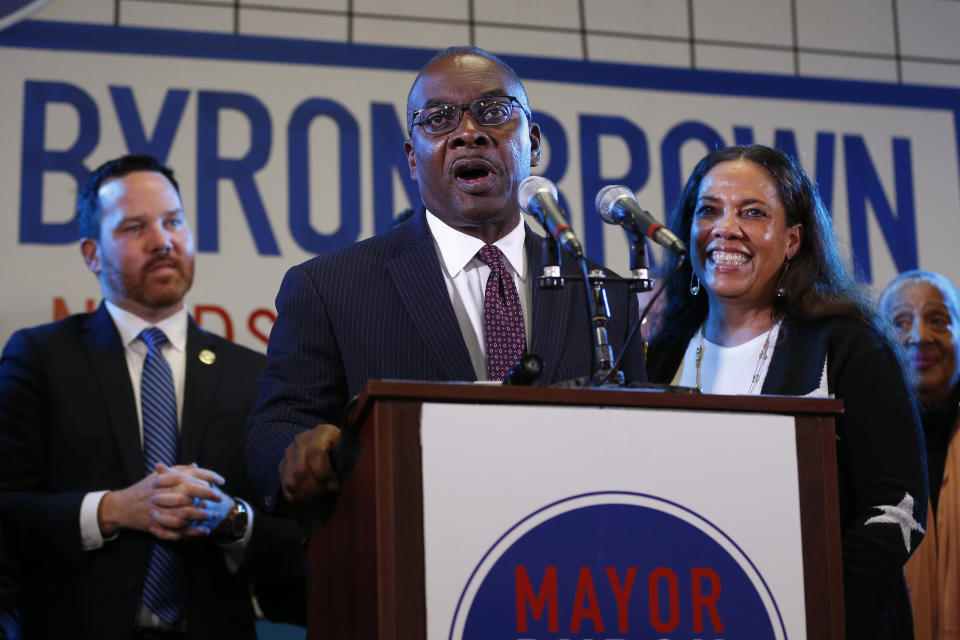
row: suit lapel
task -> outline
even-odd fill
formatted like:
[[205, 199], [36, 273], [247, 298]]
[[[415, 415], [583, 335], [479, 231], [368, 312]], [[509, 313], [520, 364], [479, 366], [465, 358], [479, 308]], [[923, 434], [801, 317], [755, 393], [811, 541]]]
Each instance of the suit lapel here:
[[451, 380], [474, 380], [475, 375], [466, 346], [443, 280], [442, 271], [425, 218], [425, 213], [422, 209], [398, 229], [398, 253], [385, 264], [401, 296], [413, 325], [418, 331], [443, 378]]
[[[217, 358], [215, 342], [199, 329], [191, 316], [188, 320], [186, 351], [184, 398], [181, 422], [181, 438], [179, 462], [188, 463], [196, 461], [199, 455], [219, 379], [222, 373], [224, 364], [221, 358]], [[208, 352], [202, 361], [200, 356], [203, 351]], [[212, 362], [209, 354], [213, 355]]]
[[[541, 248], [544, 241], [527, 227], [526, 231], [525, 248], [530, 269], [529, 280], [531, 289], [532, 313], [531, 343], [528, 349], [530, 353], [540, 356], [548, 368], [559, 362], [565, 340], [565, 335], [570, 315], [571, 295], [582, 294], [580, 282], [567, 282], [563, 289], [544, 289], [539, 286], [538, 279], [542, 270], [541, 259]], [[567, 276], [570, 272], [565, 263], [563, 274]], [[565, 259], [570, 259], [569, 254], [564, 254]]]
[[105, 306], [102, 302], [97, 311], [89, 316], [84, 325], [83, 344], [92, 369], [99, 385], [104, 407], [120, 453], [124, 469], [130, 484], [134, 483], [145, 476], [140, 435], [139, 420], [131, 381], [121, 338]]

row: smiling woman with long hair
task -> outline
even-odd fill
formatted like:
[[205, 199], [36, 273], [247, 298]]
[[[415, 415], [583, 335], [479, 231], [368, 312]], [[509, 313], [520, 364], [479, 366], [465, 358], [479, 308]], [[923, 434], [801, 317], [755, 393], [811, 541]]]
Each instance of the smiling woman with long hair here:
[[834, 239], [830, 217], [811, 182], [797, 162], [779, 150], [761, 146], [719, 148], [703, 158], [695, 168], [670, 219], [670, 229], [689, 246], [689, 259], [665, 285], [668, 300], [648, 350], [649, 380], [696, 387], [705, 392], [725, 394], [834, 395], [844, 401], [844, 412], [836, 424], [847, 632], [848, 639], [912, 638], [910, 609], [901, 568], [922, 537], [927, 500], [920, 427], [898, 357], [867, 297], [844, 265]]

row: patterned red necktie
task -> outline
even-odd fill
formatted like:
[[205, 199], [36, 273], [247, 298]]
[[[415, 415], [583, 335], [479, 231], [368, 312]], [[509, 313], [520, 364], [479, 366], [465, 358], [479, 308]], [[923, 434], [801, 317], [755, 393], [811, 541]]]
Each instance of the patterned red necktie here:
[[526, 351], [525, 329], [523, 315], [518, 293], [513, 277], [504, 264], [500, 250], [492, 245], [484, 245], [478, 253], [479, 258], [491, 269], [486, 286], [484, 300], [484, 324], [486, 339], [486, 349], [488, 381], [501, 381]]

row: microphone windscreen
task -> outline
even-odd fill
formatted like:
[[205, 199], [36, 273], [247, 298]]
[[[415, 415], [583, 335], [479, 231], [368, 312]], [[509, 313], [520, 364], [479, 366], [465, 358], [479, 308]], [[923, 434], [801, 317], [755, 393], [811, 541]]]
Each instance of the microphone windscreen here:
[[547, 190], [556, 201], [558, 195], [556, 187], [553, 182], [546, 178], [539, 176], [529, 176], [521, 182], [518, 192], [518, 200], [520, 208], [526, 213], [529, 213], [528, 206], [531, 198], [539, 192]]
[[634, 194], [628, 187], [621, 185], [609, 185], [604, 187], [598, 192], [595, 200], [595, 204], [599, 214], [603, 221], [612, 224], [619, 224], [619, 219], [612, 210], [613, 205], [621, 198], [626, 197], [635, 202], [636, 198]]

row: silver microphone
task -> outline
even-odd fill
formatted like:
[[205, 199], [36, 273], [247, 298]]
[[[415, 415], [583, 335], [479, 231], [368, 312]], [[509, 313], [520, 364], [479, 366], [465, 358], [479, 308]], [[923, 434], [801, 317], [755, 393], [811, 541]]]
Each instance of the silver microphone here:
[[637, 236], [647, 236], [655, 242], [668, 249], [682, 255], [686, 255], [686, 248], [681, 240], [649, 213], [640, 207], [632, 190], [622, 185], [609, 185], [602, 188], [597, 194], [595, 202], [599, 214], [603, 221], [612, 224], [618, 224]]
[[565, 215], [558, 203], [558, 196], [556, 186], [548, 179], [538, 176], [529, 176], [520, 183], [518, 194], [519, 206], [524, 213], [534, 216], [555, 240], [558, 244], [578, 258], [584, 258], [583, 248], [569, 224]]

